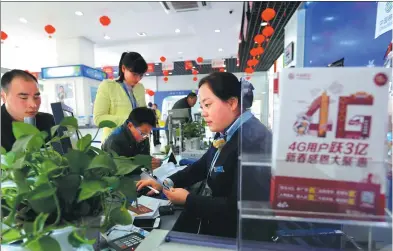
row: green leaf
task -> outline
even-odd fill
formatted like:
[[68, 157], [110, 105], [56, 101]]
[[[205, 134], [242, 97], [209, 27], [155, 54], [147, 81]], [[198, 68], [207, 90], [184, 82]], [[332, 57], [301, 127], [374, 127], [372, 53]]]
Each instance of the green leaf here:
[[17, 139], [21, 138], [23, 136], [32, 135], [36, 135], [40, 133], [40, 132], [35, 126], [22, 122], [12, 122], [12, 130], [15, 137]]
[[88, 168], [88, 169], [101, 168], [105, 168], [110, 170], [111, 171], [115, 171], [116, 169], [116, 165], [112, 158], [108, 155], [106, 154], [102, 154], [104, 155], [98, 155], [94, 157]]
[[25, 193], [30, 191], [29, 184], [28, 186], [27, 180], [27, 176], [25, 172], [20, 169], [15, 169], [13, 170], [12, 171], [12, 177], [14, 181], [17, 185], [20, 194], [21, 193]]
[[101, 121], [98, 126], [100, 128], [108, 127], [109, 128], [113, 128], [117, 127], [116, 123], [112, 122], [114, 121], [104, 120], [106, 121]]
[[14, 152], [9, 152], [1, 156], [1, 167], [2, 169], [6, 169], [11, 168], [13, 164], [16, 159], [16, 153]]
[[54, 162], [48, 159], [46, 159], [46, 161], [45, 159], [41, 165], [41, 171], [43, 172], [47, 172], [45, 173], [49, 172], [54, 169], [57, 169], [58, 167]]
[[28, 151], [33, 151], [31, 152], [39, 151], [43, 144], [44, 144], [44, 140], [40, 134], [35, 134], [37, 135], [26, 135], [22, 136], [18, 139], [17, 139], [13, 145], [12, 150], [14, 152], [23, 152], [27, 150]]
[[72, 202], [76, 199], [78, 190], [81, 183], [81, 178], [79, 174], [70, 174], [66, 176], [62, 176], [55, 179], [54, 182], [56, 185], [58, 192], [59, 197], [68, 204], [72, 204]]
[[115, 189], [117, 189], [120, 183], [120, 179], [117, 177], [103, 177], [102, 180], [106, 182], [110, 188]]
[[0, 149], [1, 155], [7, 154], [6, 153], [6, 149], [5, 148], [1, 146]]
[[144, 165], [139, 165], [135, 163], [135, 161], [129, 159], [117, 158], [113, 160], [114, 161], [116, 165], [117, 169], [116, 175], [122, 176], [130, 173], [139, 168], [143, 166]]
[[145, 168], [152, 169], [151, 165], [152, 157], [153, 156], [147, 155], [136, 155], [134, 158], [134, 164], [141, 165], [143, 165]]
[[84, 151], [88, 146], [89, 148], [92, 138], [93, 137], [89, 134], [88, 134], [84, 136], [77, 141], [77, 147], [80, 151]]
[[135, 182], [141, 178], [139, 177], [132, 178], [128, 177], [121, 177], [120, 179], [120, 183], [117, 189], [116, 190], [121, 192], [127, 197], [128, 201], [133, 200], [135, 200], [137, 197], [137, 193], [136, 189]]
[[49, 213], [53, 212], [56, 208], [56, 206], [55, 201], [53, 196], [55, 196], [56, 188], [52, 187], [48, 184], [47, 183], [39, 186], [29, 193], [27, 197], [29, 203], [35, 212], [40, 213]]
[[49, 181], [47, 173], [42, 173], [44, 174], [40, 174], [37, 178], [35, 182], [35, 186], [40, 186], [40, 185], [48, 183]]
[[56, 188], [52, 187], [48, 184], [44, 184], [34, 189], [29, 195], [29, 199], [32, 200], [37, 200], [50, 197], [55, 194], [56, 190]]
[[4, 244], [15, 241], [21, 239], [21, 235], [22, 236], [18, 230], [14, 228], [12, 229], [3, 230], [1, 235], [2, 239], [1, 238], [1, 243]]
[[113, 209], [112, 209], [110, 213], [110, 219], [112, 223], [117, 224], [124, 225], [128, 225], [132, 224], [132, 218], [127, 208], [121, 207], [117, 207]]
[[88, 155], [86, 153], [76, 150], [70, 150], [65, 156], [65, 157], [68, 161], [71, 173], [79, 174], [83, 174], [83, 171], [88, 167], [90, 163], [90, 159]]
[[96, 241], [96, 239], [92, 239], [90, 240], [85, 238], [84, 233], [80, 231], [76, 230], [75, 230], [69, 234], [68, 237], [68, 241], [73, 247], [77, 248], [84, 244], [91, 245], [93, 245]]
[[71, 116], [69, 117], [64, 117], [60, 124], [62, 126], [70, 126], [74, 128], [74, 129], [78, 129], [78, 123], [76, 118]]
[[23, 230], [28, 234], [33, 234], [34, 232], [34, 222], [30, 222], [26, 221], [23, 224]]
[[[54, 136], [55, 135], [57, 131], [60, 126], [61, 125], [56, 125], [52, 127], [51, 128], [51, 136]], [[50, 141], [58, 141], [61, 139], [58, 137], [54, 137], [57, 139], [53, 139]]]
[[90, 146], [90, 149], [97, 153], [98, 154], [104, 154], [106, 153], [102, 150], [96, 147], [92, 146]]
[[83, 180], [80, 187], [81, 189], [80, 194], [79, 192], [78, 202], [85, 200], [94, 196], [96, 193], [106, 191], [108, 188], [106, 182], [97, 180]]
[[33, 224], [33, 232], [36, 236], [36, 234], [41, 232], [44, 228], [45, 227], [45, 223], [49, 215], [50, 214], [40, 213], [36, 218]]
[[46, 250], [55, 251], [61, 251], [61, 248], [58, 242], [53, 238], [47, 235], [46, 235], [39, 237], [39, 238], [28, 243], [26, 247], [32, 251], [42, 251]]

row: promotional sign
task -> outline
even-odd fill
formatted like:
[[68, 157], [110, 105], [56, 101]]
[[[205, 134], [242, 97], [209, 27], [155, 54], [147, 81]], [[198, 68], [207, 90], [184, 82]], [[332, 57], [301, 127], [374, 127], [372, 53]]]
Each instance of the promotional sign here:
[[390, 0], [386, 2], [378, 2], [377, 10], [376, 25], [375, 34], [375, 38], [377, 38], [381, 35], [391, 30], [392, 30], [393, 24], [392, 16], [393, 14], [393, 4]]
[[211, 67], [214, 68], [224, 68], [225, 66], [225, 60], [220, 58], [221, 59], [212, 59], [211, 63]]
[[154, 63], [149, 63], [147, 64], [148, 66], [147, 72], [150, 73], [150, 72], [154, 72], [155, 68]]
[[284, 53], [284, 67], [288, 66], [293, 60], [294, 58], [294, 42], [292, 42], [285, 48]]
[[274, 135], [272, 196], [271, 200], [273, 209], [287, 210], [292, 211], [314, 212], [311, 217], [330, 218], [343, 217], [360, 218], [369, 215], [384, 215], [385, 191], [385, 173], [384, 164], [385, 154], [384, 141], [386, 136], [388, 89], [391, 73], [391, 69], [381, 68], [293, 68], [284, 70], [280, 75], [280, 116], [278, 130]]
[[163, 63], [162, 64], [162, 70], [165, 71], [165, 70], [168, 71], [172, 71], [174, 68], [174, 62], [165, 62]]
[[100, 70], [86, 66], [87, 65], [73, 65], [69, 66], [65, 66], [53, 67], [42, 68], [42, 72], [41, 72], [43, 80], [44, 79], [63, 78], [72, 77], [84, 77], [96, 80], [102, 81], [102, 80], [107, 78], [107, 74], [104, 72]]

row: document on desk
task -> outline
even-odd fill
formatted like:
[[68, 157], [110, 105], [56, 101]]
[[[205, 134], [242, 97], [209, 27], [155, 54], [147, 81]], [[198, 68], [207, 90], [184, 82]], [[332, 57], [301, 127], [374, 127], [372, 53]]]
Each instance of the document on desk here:
[[149, 232], [133, 225], [132, 224], [130, 225], [116, 225], [111, 228], [105, 233], [107, 240], [108, 241], [116, 239], [127, 235], [134, 232], [138, 233], [146, 237], [148, 236]]
[[162, 206], [170, 205], [171, 203], [170, 201], [157, 199], [146, 196], [141, 196], [138, 200], [138, 209], [135, 202], [128, 208], [133, 218], [144, 219], [153, 219], [158, 217], [159, 215], [159, 207]]
[[171, 175], [179, 171], [184, 169], [187, 166], [177, 166], [171, 162], [164, 164], [160, 167], [154, 170], [153, 173], [158, 179], [163, 181], [165, 179]]

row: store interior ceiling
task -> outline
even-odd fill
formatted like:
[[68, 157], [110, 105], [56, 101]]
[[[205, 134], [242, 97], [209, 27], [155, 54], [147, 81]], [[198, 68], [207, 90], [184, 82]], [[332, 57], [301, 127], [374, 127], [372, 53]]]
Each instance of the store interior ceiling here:
[[[29, 67], [28, 70], [35, 71], [42, 67], [56, 65], [56, 39], [83, 37], [95, 43], [95, 67], [110, 65], [117, 65], [122, 51], [136, 51], [141, 53], [148, 62], [159, 62], [160, 57], [165, 56], [170, 61], [194, 60], [199, 56], [207, 59], [218, 58], [229, 58], [237, 56], [239, 46], [238, 39], [243, 6], [243, 2], [205, 2], [207, 6], [203, 7], [201, 2], [192, 2], [200, 5], [197, 11], [177, 12], [171, 10], [168, 14], [161, 2], [15, 2], [1, 2], [1, 16], [2, 30], [8, 34], [8, 38], [2, 46], [1, 61], [2, 67], [11, 68], [17, 68]], [[49, 39], [44, 29], [48, 23], [57, 28], [53, 38]], [[111, 24], [105, 27], [100, 24], [99, 19], [103, 14], [111, 18]], [[165, 2], [170, 4], [174, 2]]]

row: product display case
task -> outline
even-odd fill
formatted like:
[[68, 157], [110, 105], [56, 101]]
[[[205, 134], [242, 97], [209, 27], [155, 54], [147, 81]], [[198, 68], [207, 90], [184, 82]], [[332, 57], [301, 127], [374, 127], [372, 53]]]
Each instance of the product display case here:
[[246, 250], [256, 241], [261, 243], [267, 241], [313, 247], [334, 248], [346, 250], [378, 250], [392, 244], [391, 234], [392, 218], [386, 202], [389, 195], [386, 180], [386, 159], [385, 142], [387, 130], [380, 130], [387, 127], [388, 99], [387, 94], [392, 70], [384, 68], [293, 68], [283, 70], [280, 74], [280, 119], [271, 139], [260, 124], [244, 122], [241, 128], [240, 144], [239, 227], [238, 250]]

